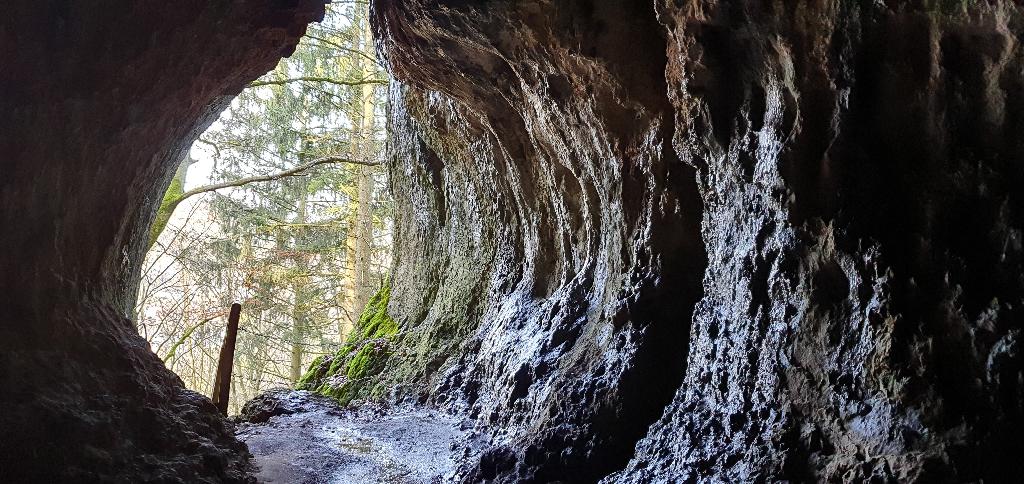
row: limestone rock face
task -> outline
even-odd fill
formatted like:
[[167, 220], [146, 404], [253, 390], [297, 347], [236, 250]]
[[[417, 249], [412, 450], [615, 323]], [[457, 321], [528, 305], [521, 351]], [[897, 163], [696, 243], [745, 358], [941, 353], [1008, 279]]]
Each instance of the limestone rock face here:
[[373, 1], [378, 44], [398, 82], [392, 88], [392, 181], [396, 202], [396, 258], [390, 312], [405, 331], [394, 369], [384, 379], [405, 394], [469, 415], [495, 436], [492, 449], [466, 462], [457, 477], [469, 481], [653, 482], [814, 480], [1001, 481], [1022, 473], [1024, 410], [1022, 219], [1024, 215], [1024, 98], [1023, 11], [1013, 2], [589, 1]]
[[595, 481], [627, 464], [635, 443], [661, 414], [683, 379], [692, 309], [699, 299], [706, 258], [700, 239], [700, 203], [693, 167], [680, 162], [671, 146], [674, 114], [664, 84], [664, 39], [651, 7], [640, 2], [494, 2], [478, 7], [439, 7], [431, 2], [376, 3], [377, 29], [390, 69], [409, 86], [395, 86], [391, 129], [395, 161], [391, 181], [396, 198], [397, 232], [391, 313], [406, 329], [407, 355], [395, 380], [409, 382], [430, 401], [472, 415], [483, 429], [496, 433], [496, 445], [477, 466], [465, 469], [467, 480]]
[[12, 0], [4, 3], [0, 24], [0, 268], [0, 473], [4, 482], [210, 482], [247, 480], [248, 453], [207, 398], [188, 391], [150, 350], [127, 317], [135, 299], [134, 288], [150, 221], [183, 152], [246, 83], [272, 68], [281, 56], [291, 52], [309, 22], [323, 16], [323, 3], [310, 0], [265, 0], [241, 2], [175, 1], [106, 1]]

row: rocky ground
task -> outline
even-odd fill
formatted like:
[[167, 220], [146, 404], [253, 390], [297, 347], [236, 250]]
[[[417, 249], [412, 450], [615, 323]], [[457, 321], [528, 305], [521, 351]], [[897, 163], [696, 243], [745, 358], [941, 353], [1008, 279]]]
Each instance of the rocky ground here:
[[238, 438], [247, 443], [259, 468], [257, 477], [261, 483], [424, 483], [443, 481], [443, 477], [455, 471], [457, 458], [473, 454], [480, 446], [482, 437], [470, 430], [466, 422], [422, 408], [362, 406], [357, 410], [344, 409], [331, 400], [302, 391], [293, 392], [283, 390], [268, 393], [247, 405], [243, 412], [243, 421], [238, 428]]

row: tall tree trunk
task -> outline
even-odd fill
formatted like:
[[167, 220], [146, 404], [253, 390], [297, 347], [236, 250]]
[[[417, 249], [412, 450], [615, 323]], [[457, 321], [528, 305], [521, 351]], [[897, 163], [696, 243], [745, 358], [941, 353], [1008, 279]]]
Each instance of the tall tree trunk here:
[[295, 221], [296, 225], [293, 250], [295, 263], [298, 276], [294, 278], [292, 286], [294, 298], [292, 312], [293, 323], [290, 377], [293, 384], [298, 381], [302, 374], [305, 337], [306, 330], [308, 325], [308, 264], [303, 251], [307, 241], [306, 233], [307, 229], [304, 225], [307, 221], [307, 208], [309, 187], [307, 178], [301, 177], [297, 184], [297, 205]]
[[[370, 274], [373, 249], [373, 208], [374, 166], [358, 166], [357, 171], [357, 188], [356, 207], [354, 211], [354, 221], [348, 233], [348, 253], [349, 285], [346, 308], [349, 318], [349, 327], [338, 327], [342, 339], [355, 323], [372, 294], [372, 279]], [[351, 146], [353, 159], [367, 161], [375, 152], [374, 134], [375, 126], [375, 85], [367, 84], [360, 87], [360, 102], [355, 108], [353, 117], [359, 121], [353, 133]], [[373, 40], [365, 13], [358, 17], [360, 37], [360, 51], [368, 55], [372, 55]], [[361, 53], [354, 53], [354, 61], [363, 78], [369, 78], [374, 75], [374, 66], [366, 62]]]

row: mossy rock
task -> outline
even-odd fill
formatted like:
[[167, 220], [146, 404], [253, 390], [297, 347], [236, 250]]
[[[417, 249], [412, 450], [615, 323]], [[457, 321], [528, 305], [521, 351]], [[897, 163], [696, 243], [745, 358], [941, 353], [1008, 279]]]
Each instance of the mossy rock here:
[[390, 285], [386, 283], [370, 300], [363, 311], [356, 326], [344, 344], [335, 354], [317, 358], [297, 383], [296, 388], [302, 390], [309, 390], [335, 399], [343, 405], [348, 405], [353, 399], [379, 398], [385, 393], [373, 377], [382, 373], [387, 367], [398, 330], [398, 325], [390, 316], [387, 311], [390, 294]]
[[168, 223], [177, 205], [181, 202], [181, 198], [184, 193], [182, 180], [176, 175], [165, 193], [157, 212], [155, 219], [150, 229], [147, 247], [152, 247]]

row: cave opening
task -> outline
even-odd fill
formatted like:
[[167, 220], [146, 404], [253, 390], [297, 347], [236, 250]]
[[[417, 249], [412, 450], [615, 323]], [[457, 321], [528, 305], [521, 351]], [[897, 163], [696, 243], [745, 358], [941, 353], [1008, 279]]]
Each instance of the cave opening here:
[[[10, 0], [0, 18], [0, 451], [0, 477], [9, 482], [968, 482], [1015, 482], [1024, 472], [1024, 323], [1024, 163], [1024, 47], [1024, 8], [1015, 2], [555, 1], [370, 0], [130, 1]], [[233, 418], [206, 397], [228, 304], [244, 304]]]
[[230, 380], [229, 414], [238, 414], [243, 404], [269, 388], [294, 387], [315, 359], [339, 351], [357, 326], [364, 307], [387, 281], [392, 230], [390, 194], [383, 158], [387, 76], [376, 56], [365, 3], [327, 5], [324, 19], [311, 24], [293, 52], [268, 73], [247, 85], [211, 126], [199, 135], [175, 170], [150, 232], [132, 319], [157, 356], [193, 390], [209, 395], [213, 386], [231, 303], [239, 302], [242, 308]]

